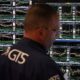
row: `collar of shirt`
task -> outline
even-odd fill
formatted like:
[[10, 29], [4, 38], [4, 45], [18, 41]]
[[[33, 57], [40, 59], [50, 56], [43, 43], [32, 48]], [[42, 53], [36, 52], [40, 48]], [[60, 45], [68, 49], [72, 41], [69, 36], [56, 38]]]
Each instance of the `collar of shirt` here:
[[39, 51], [40, 51], [45, 54], [45, 53], [49, 52], [48, 51], [44, 46], [37, 42], [31, 39], [27, 38], [23, 38], [20, 42], [23, 46], [24, 44], [24, 47], [27, 47], [28, 46], [33, 48]]

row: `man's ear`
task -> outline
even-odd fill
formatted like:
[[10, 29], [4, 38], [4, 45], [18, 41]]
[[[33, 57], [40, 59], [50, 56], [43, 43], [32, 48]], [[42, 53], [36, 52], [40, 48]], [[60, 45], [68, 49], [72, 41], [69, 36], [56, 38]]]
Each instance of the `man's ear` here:
[[42, 38], [46, 38], [45, 37], [47, 33], [47, 30], [44, 28], [39, 28], [39, 34]]

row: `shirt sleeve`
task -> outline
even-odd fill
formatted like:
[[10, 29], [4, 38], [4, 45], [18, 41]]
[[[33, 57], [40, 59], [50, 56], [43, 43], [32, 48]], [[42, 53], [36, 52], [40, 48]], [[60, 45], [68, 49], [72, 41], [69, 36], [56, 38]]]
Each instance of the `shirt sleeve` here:
[[63, 74], [60, 69], [59, 65], [57, 64], [52, 60], [47, 60], [44, 62], [43, 60], [43, 63], [41, 67], [41, 72], [42, 70], [41, 75], [42, 79], [40, 80], [64, 80], [63, 75]]

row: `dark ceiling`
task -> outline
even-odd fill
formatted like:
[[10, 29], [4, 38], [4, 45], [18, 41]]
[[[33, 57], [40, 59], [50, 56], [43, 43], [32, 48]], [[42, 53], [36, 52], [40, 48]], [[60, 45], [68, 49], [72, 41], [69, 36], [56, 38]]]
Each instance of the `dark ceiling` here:
[[80, 2], [80, 0], [32, 0], [34, 4], [35, 2], [42, 3], [49, 2], [58, 3], [62, 3], [71, 2], [75, 3], [76, 1], [76, 3]]

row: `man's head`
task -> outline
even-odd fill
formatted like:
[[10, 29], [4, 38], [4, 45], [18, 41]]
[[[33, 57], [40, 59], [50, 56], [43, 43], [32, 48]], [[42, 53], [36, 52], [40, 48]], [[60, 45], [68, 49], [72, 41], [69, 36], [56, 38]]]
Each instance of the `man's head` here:
[[31, 6], [30, 7], [27, 13], [24, 24], [24, 28], [25, 32], [24, 33], [24, 37], [27, 37], [32, 39], [40, 43], [46, 47], [47, 48], [49, 48], [56, 36], [58, 29], [58, 24], [59, 20], [58, 15], [56, 8], [57, 7], [53, 7], [47, 4], [35, 4]]

